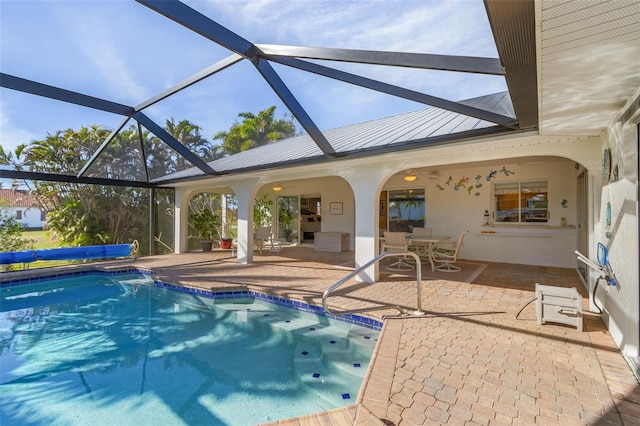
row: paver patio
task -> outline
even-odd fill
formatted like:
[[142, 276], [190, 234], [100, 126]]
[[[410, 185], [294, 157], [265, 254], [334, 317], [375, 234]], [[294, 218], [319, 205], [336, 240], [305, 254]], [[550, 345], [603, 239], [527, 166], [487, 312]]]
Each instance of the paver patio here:
[[[422, 285], [422, 308], [428, 313], [421, 317], [397, 315], [401, 309], [411, 313], [416, 307], [415, 271], [405, 276], [386, 274], [383, 260], [381, 281], [371, 285], [352, 281], [328, 300], [331, 307], [342, 309], [378, 306], [383, 309], [365, 314], [386, 321], [373, 360], [355, 405], [325, 413], [271, 423], [291, 425], [420, 425], [424, 424], [593, 425], [640, 425], [640, 386], [597, 314], [584, 314], [585, 331], [579, 332], [573, 327], [549, 324], [537, 327], [534, 302], [525, 307], [516, 320], [516, 314], [534, 298], [534, 283], [577, 288], [583, 295], [586, 309], [587, 296], [576, 272], [570, 269], [489, 263], [471, 283], [455, 281], [465, 273], [449, 274], [450, 279], [429, 279], [428, 270]], [[228, 252], [196, 253], [141, 258], [135, 261], [119, 262], [153, 270], [157, 279], [178, 284], [217, 290], [241, 287], [320, 305], [323, 291], [350, 271], [344, 266], [353, 262], [353, 252], [329, 253], [301, 247], [287, 247], [282, 254], [256, 255], [252, 265], [238, 265]]]

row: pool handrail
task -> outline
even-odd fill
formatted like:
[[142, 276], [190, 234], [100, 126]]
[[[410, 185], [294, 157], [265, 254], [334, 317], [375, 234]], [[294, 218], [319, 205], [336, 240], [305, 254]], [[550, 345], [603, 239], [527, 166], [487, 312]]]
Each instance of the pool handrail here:
[[362, 308], [346, 311], [337, 312], [328, 308], [326, 299], [334, 290], [351, 279], [365, 269], [385, 258], [390, 257], [409, 256], [414, 258], [416, 263], [416, 294], [417, 292], [416, 310], [412, 313], [417, 316], [423, 316], [427, 314], [422, 310], [421, 291], [421, 262], [419, 257], [416, 253], [409, 251], [404, 252], [384, 252], [380, 254], [373, 259], [361, 266], [357, 268], [346, 276], [335, 283], [324, 292], [322, 298], [322, 306], [325, 312], [331, 315], [338, 316], [346, 315], [355, 313], [383, 309], [379, 307]]

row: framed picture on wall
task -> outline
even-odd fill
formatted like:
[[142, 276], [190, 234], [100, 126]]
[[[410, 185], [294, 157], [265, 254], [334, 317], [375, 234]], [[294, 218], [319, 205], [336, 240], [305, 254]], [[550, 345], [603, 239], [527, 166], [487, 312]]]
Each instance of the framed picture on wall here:
[[306, 208], [310, 207], [309, 206], [309, 199], [307, 198], [301, 198], [300, 203], [301, 207]]
[[333, 215], [342, 215], [343, 213], [343, 203], [341, 202], [330, 202], [330, 214]]
[[380, 200], [380, 207], [379, 214], [380, 216], [384, 216], [386, 213], [386, 204], [385, 200]]

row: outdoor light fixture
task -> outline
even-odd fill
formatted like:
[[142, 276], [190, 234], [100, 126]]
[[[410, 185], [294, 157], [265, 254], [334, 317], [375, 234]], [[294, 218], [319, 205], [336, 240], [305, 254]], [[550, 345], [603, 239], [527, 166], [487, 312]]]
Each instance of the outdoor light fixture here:
[[414, 174], [409, 174], [407, 175], [406, 175], [402, 178], [407, 182], [412, 182], [416, 180], [417, 178], [418, 177]]
[[279, 184], [275, 184], [277, 185], [274, 185], [272, 189], [277, 192], [282, 190], [282, 188]]

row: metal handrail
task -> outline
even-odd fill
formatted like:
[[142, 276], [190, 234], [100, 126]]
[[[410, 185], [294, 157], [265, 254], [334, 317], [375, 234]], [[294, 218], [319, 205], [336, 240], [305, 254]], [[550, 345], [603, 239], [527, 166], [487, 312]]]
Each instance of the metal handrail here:
[[379, 255], [370, 261], [359, 267], [331, 286], [323, 293], [322, 300], [322, 305], [325, 312], [331, 315], [339, 316], [359, 312], [368, 311], [381, 308], [365, 308], [347, 311], [338, 312], [330, 310], [327, 306], [326, 301], [327, 298], [335, 289], [348, 281], [363, 270], [369, 267], [387, 257], [391, 257], [410, 256], [414, 258], [416, 262], [416, 278], [417, 308], [412, 314], [421, 316], [427, 314], [422, 310], [421, 303], [421, 262], [419, 256], [413, 252], [408, 251], [406, 252], [384, 252]]

